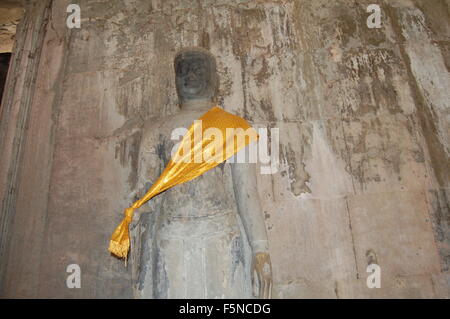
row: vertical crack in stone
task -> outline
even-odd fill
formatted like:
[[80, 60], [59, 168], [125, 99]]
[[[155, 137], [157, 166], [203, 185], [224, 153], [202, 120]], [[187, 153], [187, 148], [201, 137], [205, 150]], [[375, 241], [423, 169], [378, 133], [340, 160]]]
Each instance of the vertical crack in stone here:
[[354, 238], [352, 226], [351, 216], [348, 204], [348, 200], [347, 197], [345, 197], [346, 207], [348, 219], [348, 223], [349, 229], [351, 235], [352, 247], [353, 252], [354, 260], [356, 275], [356, 279], [359, 279], [360, 277], [358, 267], [356, 251]]

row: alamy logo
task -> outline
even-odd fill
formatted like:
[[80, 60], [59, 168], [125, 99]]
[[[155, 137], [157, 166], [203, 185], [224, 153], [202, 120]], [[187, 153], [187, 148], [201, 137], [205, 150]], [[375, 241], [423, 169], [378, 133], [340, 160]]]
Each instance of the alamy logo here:
[[77, 288], [81, 288], [81, 270], [78, 264], [71, 264], [67, 266], [66, 271], [66, 272], [71, 274], [66, 278], [66, 284], [69, 289]]
[[381, 268], [379, 265], [375, 264], [371, 264], [367, 266], [366, 271], [367, 272], [371, 274], [367, 277], [366, 283], [368, 288], [372, 289], [373, 288], [381, 288]]
[[381, 28], [381, 10], [379, 5], [375, 4], [370, 4], [367, 8], [367, 13], [371, 13], [368, 17], [366, 23], [367, 21], [367, 27], [371, 29], [376, 28]]
[[[202, 131], [202, 121], [197, 119], [194, 123], [194, 129], [191, 138], [194, 142], [190, 145], [182, 142], [184, 136], [189, 133], [188, 129], [181, 127], [173, 130], [171, 136], [171, 140], [178, 141], [172, 149], [171, 154], [172, 159], [176, 163], [180, 162], [189, 163], [214, 162], [219, 163], [223, 162], [224, 158], [228, 158], [226, 163], [257, 163], [259, 159], [261, 174], [275, 174], [279, 168], [279, 128], [259, 128], [257, 133], [254, 129], [250, 128], [245, 130], [241, 128], [227, 128], [224, 135], [222, 130], [212, 127]], [[245, 139], [254, 140], [256, 134], [260, 135], [259, 136], [258, 142], [250, 142], [247, 147], [242, 149], [232, 157], [236, 142], [240, 146]], [[181, 152], [178, 152], [180, 147], [182, 147]], [[269, 143], [269, 135], [270, 137], [270, 146]]]
[[71, 4], [67, 6], [66, 12], [71, 14], [67, 16], [66, 24], [69, 29], [77, 28], [81, 28], [81, 9], [79, 5], [75, 4]]

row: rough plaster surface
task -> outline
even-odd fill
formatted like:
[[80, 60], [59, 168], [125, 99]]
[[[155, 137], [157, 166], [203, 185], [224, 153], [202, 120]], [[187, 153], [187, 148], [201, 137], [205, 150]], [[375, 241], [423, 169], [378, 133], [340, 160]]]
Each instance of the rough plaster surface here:
[[[11, 297], [132, 297], [131, 270], [106, 252], [109, 236], [121, 217], [121, 211], [131, 203], [129, 195], [135, 184], [140, 128], [145, 121], [178, 112], [172, 63], [176, 51], [185, 46], [203, 46], [217, 57], [220, 80], [220, 104], [227, 110], [243, 116], [257, 125], [280, 128], [280, 171], [273, 175], [258, 175], [259, 190], [268, 229], [274, 276], [274, 298], [449, 297], [449, 195], [450, 183], [449, 3], [441, 0], [356, 1], [294, 0], [266, 1], [90, 0], [78, 1], [82, 9], [82, 29], [68, 30], [64, 25], [66, 2], [46, 0], [29, 6], [18, 32], [18, 49], [14, 54], [8, 94], [3, 103], [0, 126], [2, 160], [0, 168], [1, 214], [1, 295]], [[75, 262], [82, 268], [82, 289], [66, 289], [66, 267]], [[368, 290], [366, 266], [372, 262], [382, 266], [382, 288]], [[378, 3], [382, 10], [382, 28], [367, 29], [367, 4]]]

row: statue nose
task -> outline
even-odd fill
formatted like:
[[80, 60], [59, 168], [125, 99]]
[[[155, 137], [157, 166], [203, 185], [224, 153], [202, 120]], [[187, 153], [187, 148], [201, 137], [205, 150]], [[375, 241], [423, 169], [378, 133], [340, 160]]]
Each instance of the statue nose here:
[[194, 73], [196, 72], [192, 72], [192, 71], [188, 73], [187, 78], [186, 76], [187, 81], [196, 81], [197, 79], [197, 75]]

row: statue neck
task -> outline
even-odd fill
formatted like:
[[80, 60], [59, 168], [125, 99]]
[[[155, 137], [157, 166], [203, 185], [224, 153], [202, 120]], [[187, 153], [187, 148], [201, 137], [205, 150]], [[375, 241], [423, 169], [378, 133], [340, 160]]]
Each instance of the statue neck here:
[[197, 111], [202, 110], [207, 110], [214, 106], [216, 104], [210, 99], [195, 99], [191, 100], [187, 100], [182, 103], [181, 106], [182, 109], [187, 110]]

